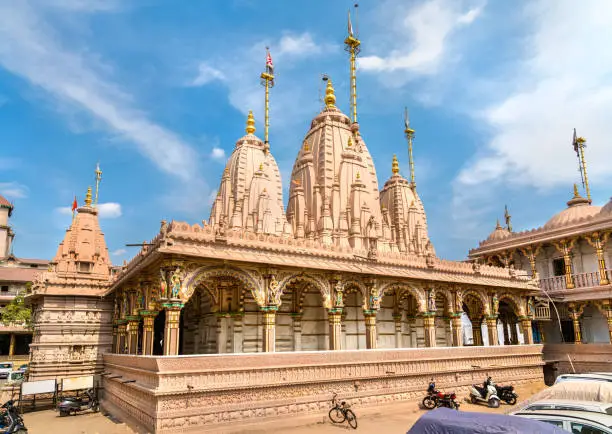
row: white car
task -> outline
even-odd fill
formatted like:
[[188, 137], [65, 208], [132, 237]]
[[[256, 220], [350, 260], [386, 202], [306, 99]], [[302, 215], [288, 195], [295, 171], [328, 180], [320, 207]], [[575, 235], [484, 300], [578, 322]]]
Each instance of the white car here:
[[9, 375], [13, 370], [13, 363], [11, 362], [1, 362], [0, 365], [0, 379], [7, 379]]
[[607, 374], [585, 373], [583, 374], [565, 374], [559, 375], [555, 381], [555, 385], [556, 384], [567, 381], [591, 381], [608, 382], [612, 383], [612, 374]]
[[533, 419], [548, 423], [574, 434], [612, 434], [612, 416], [606, 414], [577, 411], [547, 410], [540, 411], [516, 412], [515, 416]]
[[581, 411], [606, 414], [608, 415], [612, 415], [612, 403], [589, 401], [578, 401], [559, 399], [552, 399], [548, 400], [544, 400], [535, 402], [530, 404], [526, 407], [511, 414], [527, 411], [540, 411], [553, 410], [576, 411]]

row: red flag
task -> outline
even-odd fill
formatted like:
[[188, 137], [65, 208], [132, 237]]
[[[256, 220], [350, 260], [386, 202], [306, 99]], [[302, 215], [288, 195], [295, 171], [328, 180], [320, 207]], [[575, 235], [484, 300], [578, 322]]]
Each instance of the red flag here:
[[266, 68], [268, 73], [272, 75], [273, 75], [274, 66], [273, 63], [269, 50], [267, 50], [266, 61]]
[[77, 199], [75, 195], [74, 200], [72, 206], [72, 211], [74, 214], [74, 211], [78, 208]]

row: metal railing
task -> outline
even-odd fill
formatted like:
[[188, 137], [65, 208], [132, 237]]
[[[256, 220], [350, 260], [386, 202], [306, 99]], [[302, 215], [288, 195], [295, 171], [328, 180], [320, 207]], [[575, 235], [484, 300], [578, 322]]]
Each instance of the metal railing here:
[[[600, 286], [600, 275], [598, 271], [594, 272], [582, 273], [572, 275], [575, 288], [582, 288]], [[548, 292], [553, 291], [558, 291], [567, 289], [566, 275], [561, 276], [556, 276], [539, 280], [539, 285], [541, 289]], [[609, 281], [612, 277], [612, 270], [605, 270]]]

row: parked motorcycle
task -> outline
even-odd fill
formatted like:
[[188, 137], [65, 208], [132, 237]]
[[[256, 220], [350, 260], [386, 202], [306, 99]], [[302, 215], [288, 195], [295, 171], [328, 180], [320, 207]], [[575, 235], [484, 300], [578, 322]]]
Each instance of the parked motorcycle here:
[[0, 423], [0, 431], [4, 433], [11, 434], [27, 434], [28, 431], [20, 414], [18, 408], [14, 406], [14, 400], [10, 400], [5, 403], [1, 406]]
[[485, 402], [492, 408], [498, 408], [500, 405], [500, 399], [497, 394], [496, 386], [493, 382], [491, 377], [487, 377], [482, 387], [476, 386], [478, 385], [473, 385], [470, 390], [470, 399], [472, 404], [475, 404], [479, 402]]
[[96, 391], [92, 388], [89, 388], [83, 396], [75, 397], [67, 397], [62, 400], [58, 406], [60, 416], [67, 416], [71, 414], [76, 414], [79, 412], [91, 409], [92, 411], [97, 412], [99, 411], [99, 404]]
[[495, 385], [497, 396], [503, 401], [510, 405], [515, 405], [517, 401], [518, 395], [514, 390], [514, 387], [510, 385], [506, 386], [501, 386]]
[[427, 390], [427, 394], [424, 398], [422, 402], [424, 408], [429, 409], [433, 409], [439, 407], [445, 407], [458, 410], [459, 408], [459, 404], [456, 400], [456, 394], [454, 393], [445, 394], [435, 389], [435, 382], [431, 381]]

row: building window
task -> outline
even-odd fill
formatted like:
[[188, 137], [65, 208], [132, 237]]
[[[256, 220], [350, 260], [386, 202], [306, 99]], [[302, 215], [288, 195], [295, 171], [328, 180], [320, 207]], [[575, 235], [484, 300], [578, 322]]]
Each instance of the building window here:
[[91, 272], [91, 268], [92, 264], [88, 262], [79, 262], [78, 265], [79, 266], [78, 269], [79, 272], [83, 272], [87, 273]]
[[3, 292], [8, 292], [9, 290], [9, 286], [7, 285], [3, 285], [2, 287], [1, 285], [0, 291]]
[[553, 260], [553, 272], [554, 276], [561, 276], [565, 275], [565, 266], [564, 259], [562, 258], [558, 258]]

